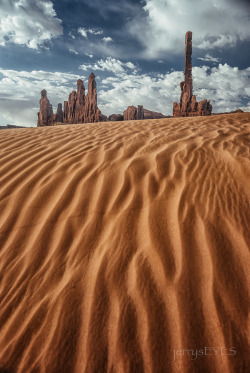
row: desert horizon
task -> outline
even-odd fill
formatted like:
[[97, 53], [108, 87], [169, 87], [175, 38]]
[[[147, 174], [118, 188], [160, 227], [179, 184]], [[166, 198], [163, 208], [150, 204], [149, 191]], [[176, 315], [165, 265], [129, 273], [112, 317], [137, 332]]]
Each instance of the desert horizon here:
[[249, 128], [250, 112], [214, 116], [160, 119], [122, 122], [109, 122], [8, 130], [1, 130], [1, 240], [0, 263], [1, 282], [0, 335], [0, 371], [6, 373], [53, 372], [127, 372], [247, 372], [249, 368], [249, 198]]

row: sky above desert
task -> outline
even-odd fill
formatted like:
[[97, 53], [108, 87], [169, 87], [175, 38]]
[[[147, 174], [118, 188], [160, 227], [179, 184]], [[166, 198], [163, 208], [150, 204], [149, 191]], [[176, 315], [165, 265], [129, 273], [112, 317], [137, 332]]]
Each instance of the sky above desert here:
[[9, 124], [35, 126], [39, 109], [40, 90], [46, 89], [49, 99], [55, 110], [58, 103], [67, 100], [70, 92], [76, 88], [76, 79], [83, 79], [86, 89], [89, 74], [93, 71], [96, 76], [98, 95], [98, 106], [104, 114], [121, 113], [130, 105], [142, 105], [148, 109], [171, 115], [173, 102], [180, 99], [180, 83], [183, 79], [185, 44], [185, 32], [193, 31], [193, 52], [192, 56], [194, 93], [197, 100], [210, 99], [213, 106], [213, 112], [224, 112], [240, 108], [250, 112], [250, 4], [248, 0], [179, 0], [133, 0], [0, 0], [0, 125]]

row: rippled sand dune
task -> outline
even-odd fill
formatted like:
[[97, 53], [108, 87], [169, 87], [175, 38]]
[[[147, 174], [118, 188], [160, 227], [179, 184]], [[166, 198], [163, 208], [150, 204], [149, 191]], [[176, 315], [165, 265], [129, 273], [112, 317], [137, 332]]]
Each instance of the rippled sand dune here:
[[249, 254], [250, 188], [249, 145], [250, 113], [193, 118], [180, 118], [8, 130], [1, 131], [1, 168], [0, 331], [0, 372], [89, 373], [227, 372], [249, 372], [248, 350], [249, 346]]

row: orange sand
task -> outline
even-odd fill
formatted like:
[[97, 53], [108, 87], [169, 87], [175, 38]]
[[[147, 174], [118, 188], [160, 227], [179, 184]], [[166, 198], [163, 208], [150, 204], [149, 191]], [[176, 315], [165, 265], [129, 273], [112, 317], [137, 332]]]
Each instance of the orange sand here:
[[[1, 130], [1, 176], [0, 323], [0, 372], [94, 373], [223, 372], [248, 372], [250, 367], [247, 357], [248, 342], [249, 270], [250, 173], [249, 164], [249, 145], [250, 113], [207, 117], [181, 118], [8, 130]], [[186, 349], [203, 350], [197, 358]]]

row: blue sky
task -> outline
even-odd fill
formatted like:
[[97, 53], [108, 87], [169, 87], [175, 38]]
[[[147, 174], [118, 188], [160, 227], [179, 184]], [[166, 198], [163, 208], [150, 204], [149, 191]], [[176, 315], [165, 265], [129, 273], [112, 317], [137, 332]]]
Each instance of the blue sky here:
[[122, 113], [128, 105], [144, 105], [145, 108], [167, 114], [172, 114], [172, 103], [179, 100], [180, 94], [179, 82], [183, 79], [185, 39], [185, 33], [189, 30], [193, 32], [193, 69], [194, 91], [198, 100], [211, 99], [214, 112], [230, 111], [239, 108], [250, 112], [250, 5], [248, 0], [178, 0], [118, 0], [0, 0], [0, 124], [11, 124], [35, 126], [39, 109], [40, 90], [46, 89], [53, 107], [67, 99], [70, 92], [76, 88], [76, 79], [83, 78], [86, 89], [89, 73], [95, 72], [98, 91], [98, 106], [104, 114]]

